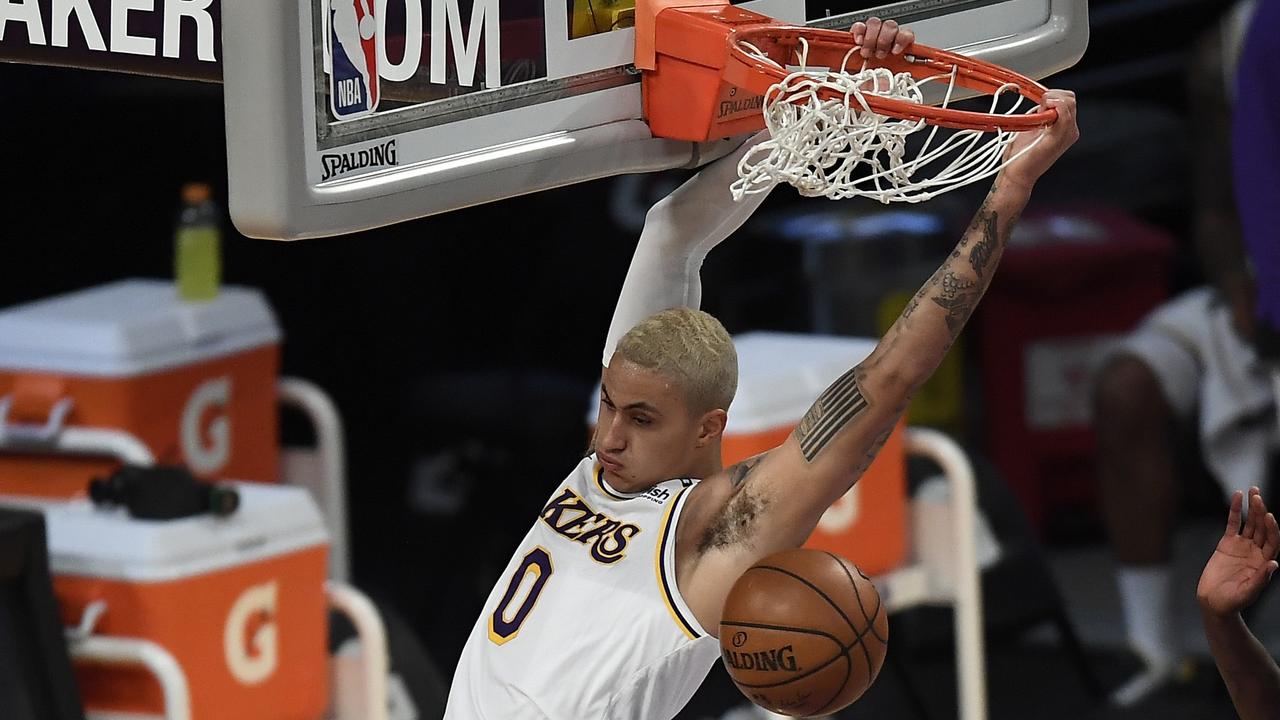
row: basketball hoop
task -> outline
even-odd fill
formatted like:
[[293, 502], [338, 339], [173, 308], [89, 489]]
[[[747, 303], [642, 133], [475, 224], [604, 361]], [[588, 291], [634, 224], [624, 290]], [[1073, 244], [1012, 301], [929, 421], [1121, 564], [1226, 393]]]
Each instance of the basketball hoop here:
[[[642, 0], [637, 15], [637, 66], [644, 69], [645, 114], [655, 135], [703, 141], [768, 127], [772, 137], [749, 151], [739, 164], [740, 179], [731, 186], [735, 200], [788, 181], [803, 195], [838, 199], [863, 195], [883, 202], [919, 202], [998, 173], [1011, 160], [1003, 154], [1018, 132], [1036, 131], [1057, 119], [1054, 109], [1036, 110], [1046, 89], [1033, 80], [997, 65], [919, 44], [883, 59], [865, 59], [858, 53], [851, 33], [791, 26], [726, 4], [679, 7], [680, 0]], [[959, 88], [990, 97], [985, 113], [950, 107]], [[945, 83], [939, 107], [927, 103], [928, 85]], [[927, 129], [919, 147], [908, 147], [908, 138]]]

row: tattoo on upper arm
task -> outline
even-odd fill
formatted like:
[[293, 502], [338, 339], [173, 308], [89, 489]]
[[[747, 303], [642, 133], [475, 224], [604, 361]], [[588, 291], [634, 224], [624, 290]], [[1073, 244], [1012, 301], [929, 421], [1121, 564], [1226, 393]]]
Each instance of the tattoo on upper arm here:
[[795, 433], [806, 461], [812, 462], [848, 422], [868, 407], [869, 403], [859, 387], [858, 378], [861, 372], [858, 367], [847, 372], [827, 389], [814, 403], [796, 428]]
[[764, 455], [759, 455], [737, 463], [729, 469], [730, 486], [736, 490], [745, 482], [747, 477], [761, 460]]
[[890, 425], [873, 443], [866, 454], [862, 462], [856, 470], [856, 475], [860, 477], [871, 465], [883, 447], [894, 430], [897, 425]]

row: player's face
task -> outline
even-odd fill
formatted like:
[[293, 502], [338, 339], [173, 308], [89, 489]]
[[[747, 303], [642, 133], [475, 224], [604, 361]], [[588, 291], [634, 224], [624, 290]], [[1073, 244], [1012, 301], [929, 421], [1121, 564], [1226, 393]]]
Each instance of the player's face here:
[[701, 419], [690, 411], [681, 388], [671, 379], [621, 358], [617, 358], [603, 373], [599, 412], [594, 441], [598, 459], [604, 467], [606, 480], [617, 490], [625, 492], [641, 491], [668, 479], [692, 476], [700, 449], [707, 444], [699, 441]]

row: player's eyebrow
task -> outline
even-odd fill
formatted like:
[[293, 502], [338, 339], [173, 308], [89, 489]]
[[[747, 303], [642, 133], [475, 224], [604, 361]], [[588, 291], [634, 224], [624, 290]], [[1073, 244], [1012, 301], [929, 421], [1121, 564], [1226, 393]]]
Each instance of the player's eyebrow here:
[[661, 415], [661, 413], [655, 406], [643, 401], [639, 401], [625, 406], [623, 409], [628, 410], [640, 410], [657, 415]]
[[[644, 401], [638, 401], [622, 407], [623, 410], [638, 410], [650, 413], [656, 415], [662, 415], [661, 411], [656, 406]], [[609, 394], [606, 387], [602, 383], [601, 390], [602, 396], [607, 403], [611, 405], [615, 404]]]

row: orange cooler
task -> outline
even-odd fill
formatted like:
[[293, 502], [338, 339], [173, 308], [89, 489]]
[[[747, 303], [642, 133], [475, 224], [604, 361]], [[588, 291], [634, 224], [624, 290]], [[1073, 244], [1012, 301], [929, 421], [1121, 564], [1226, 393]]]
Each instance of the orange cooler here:
[[[327, 545], [322, 517], [307, 492], [302, 488], [240, 483], [241, 507], [226, 519], [208, 515], [163, 522], [134, 520], [122, 511], [96, 509], [85, 500], [48, 504], [45, 509], [55, 592], [66, 625], [76, 627], [89, 604], [102, 600], [107, 606], [92, 634], [149, 640], [171, 654], [185, 675], [194, 720], [316, 720], [327, 709], [327, 613], [324, 591]], [[161, 684], [143, 668], [76, 661], [76, 673], [87, 711], [94, 714], [164, 714]]]
[[[278, 476], [276, 385], [280, 331], [262, 293], [249, 288], [223, 287], [218, 297], [206, 302], [182, 302], [172, 282], [136, 279], [123, 281], [0, 310], [0, 419], [7, 433], [36, 437], [62, 426], [114, 429], [131, 434], [147, 446], [160, 464], [184, 463], [199, 477], [275, 481]], [[90, 476], [110, 471], [113, 463], [0, 453], [0, 494], [67, 497], [83, 491]], [[71, 408], [63, 417], [54, 408]]]
[[[739, 359], [739, 388], [731, 409], [723, 443], [723, 458], [726, 466], [782, 444], [818, 396], [840, 376], [865, 358], [875, 348], [875, 342], [868, 339], [758, 332], [734, 337]], [[805, 547], [832, 551], [853, 561], [867, 574], [881, 574], [902, 565], [907, 551], [907, 508], [903, 424], [899, 424], [861, 480], [827, 511]], [[860, 458], [849, 459], [854, 466]]]

